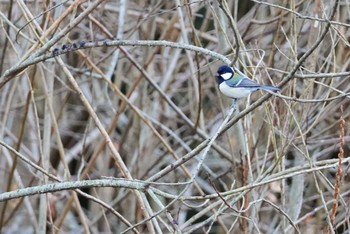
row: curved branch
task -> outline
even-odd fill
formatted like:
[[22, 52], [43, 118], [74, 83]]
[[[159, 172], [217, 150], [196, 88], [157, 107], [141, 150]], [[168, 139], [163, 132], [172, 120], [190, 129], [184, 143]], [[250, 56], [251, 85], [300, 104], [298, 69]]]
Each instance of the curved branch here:
[[51, 52], [35, 57], [31, 57], [14, 67], [6, 71], [0, 78], [0, 89], [17, 74], [25, 69], [29, 66], [63, 54], [81, 49], [85, 49], [97, 47], [104, 47], [127, 46], [158, 46], [169, 47], [179, 49], [189, 50], [213, 57], [224, 62], [229, 65], [231, 62], [228, 58], [223, 55], [201, 47], [185, 44], [167, 41], [145, 40], [103, 40], [105, 41], [89, 42], [81, 41], [76, 43], [68, 44], [63, 45], [60, 49], [56, 48]]
[[143, 190], [149, 183], [139, 181], [135, 181], [124, 179], [98, 179], [96, 180], [88, 180], [76, 181], [60, 182], [42, 185], [30, 187], [22, 188], [15, 191], [6, 192], [0, 194], [0, 202], [22, 197], [27, 196], [39, 194], [49, 193], [66, 190], [86, 188], [95, 187], [105, 187], [126, 188], [138, 190]]

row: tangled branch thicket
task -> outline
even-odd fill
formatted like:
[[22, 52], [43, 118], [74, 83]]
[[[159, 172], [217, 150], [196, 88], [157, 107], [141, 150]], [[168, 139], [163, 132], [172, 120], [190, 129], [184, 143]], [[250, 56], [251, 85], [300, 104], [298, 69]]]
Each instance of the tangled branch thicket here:
[[[0, 2], [0, 44], [3, 52], [0, 57], [0, 156], [1, 173], [0, 192], [0, 233], [7, 233], [294, 233], [344, 233], [350, 230], [349, 130], [350, 64], [349, 31], [350, 5], [349, 1], [278, 1], [274, 0], [262, 1], [179, 1], [102, 1], [5, 1]], [[231, 118], [228, 112], [231, 100], [220, 95], [214, 78], [216, 69], [224, 63], [230, 63], [261, 84], [279, 85], [283, 90], [276, 94], [257, 92], [238, 102], [238, 108]]]

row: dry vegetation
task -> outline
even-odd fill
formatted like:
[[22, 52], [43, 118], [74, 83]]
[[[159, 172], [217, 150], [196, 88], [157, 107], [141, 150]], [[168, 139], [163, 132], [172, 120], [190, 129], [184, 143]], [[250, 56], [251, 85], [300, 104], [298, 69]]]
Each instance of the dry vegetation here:
[[[350, 65], [349, 49], [350, 5], [348, 1], [323, 0], [213, 1], [125, 1], [19, 1], [2, 0], [0, 4], [0, 44], [2, 53], [0, 57], [0, 141], [1, 147], [0, 233], [284, 233], [350, 233], [349, 131]], [[275, 95], [260, 91], [239, 102], [239, 107], [232, 116], [228, 115], [231, 100], [219, 94], [214, 77], [218, 65], [231, 62], [244, 73], [261, 83], [279, 85], [283, 91]]]

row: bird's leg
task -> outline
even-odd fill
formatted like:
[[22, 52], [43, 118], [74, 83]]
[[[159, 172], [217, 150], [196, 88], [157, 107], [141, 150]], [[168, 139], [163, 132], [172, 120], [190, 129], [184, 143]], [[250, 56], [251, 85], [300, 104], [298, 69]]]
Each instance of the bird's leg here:
[[230, 108], [232, 109], [236, 109], [237, 99], [232, 99], [232, 102]]
[[228, 114], [230, 118], [231, 116], [235, 111], [237, 106], [236, 107], [237, 101], [237, 99], [232, 99], [232, 102], [227, 112], [227, 116]]

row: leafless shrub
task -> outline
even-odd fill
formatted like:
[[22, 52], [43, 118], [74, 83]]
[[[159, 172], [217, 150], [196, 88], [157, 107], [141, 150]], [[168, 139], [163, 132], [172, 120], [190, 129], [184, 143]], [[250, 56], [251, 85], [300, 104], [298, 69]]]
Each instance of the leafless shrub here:
[[[1, 123], [0, 128], [1, 160], [0, 229], [2, 233], [83, 233], [292, 233], [349, 232], [349, 127], [349, 37], [350, 4], [346, 1], [209, 1], [74, 1], [54, 2], [5, 0], [0, 3], [1, 30], [0, 83]], [[257, 92], [244, 100], [239, 100], [237, 111], [231, 116], [227, 111], [231, 101], [219, 94], [214, 77], [217, 67], [224, 63], [232, 64], [258, 83], [280, 85], [282, 92], [276, 94]]]

